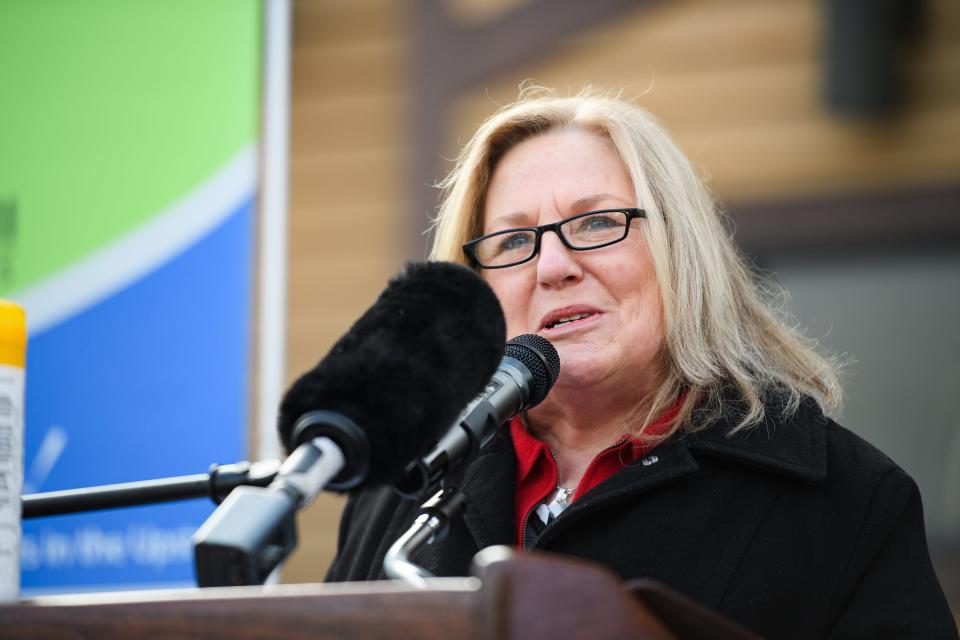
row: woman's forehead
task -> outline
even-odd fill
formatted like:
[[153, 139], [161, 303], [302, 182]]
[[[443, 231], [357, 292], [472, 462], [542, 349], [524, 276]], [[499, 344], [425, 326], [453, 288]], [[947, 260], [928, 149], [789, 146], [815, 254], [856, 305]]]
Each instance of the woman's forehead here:
[[632, 181], [619, 155], [608, 139], [580, 128], [545, 133], [521, 142], [506, 153], [495, 168], [485, 195], [481, 221], [484, 226], [531, 226], [541, 215], [566, 216], [598, 208], [636, 206]]

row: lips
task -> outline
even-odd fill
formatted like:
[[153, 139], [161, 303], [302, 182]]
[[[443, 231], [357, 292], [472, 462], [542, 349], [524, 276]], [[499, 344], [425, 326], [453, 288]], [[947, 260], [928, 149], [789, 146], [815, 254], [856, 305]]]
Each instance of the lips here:
[[598, 315], [600, 311], [592, 307], [581, 305], [576, 305], [556, 309], [551, 311], [544, 316], [541, 321], [539, 330], [554, 330], [569, 325], [571, 326], [589, 318]]

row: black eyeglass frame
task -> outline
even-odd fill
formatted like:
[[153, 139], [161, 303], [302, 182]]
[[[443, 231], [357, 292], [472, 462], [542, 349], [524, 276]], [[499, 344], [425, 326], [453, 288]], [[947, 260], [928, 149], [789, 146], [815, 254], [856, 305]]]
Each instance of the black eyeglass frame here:
[[[566, 248], [575, 251], [587, 251], [597, 249], [621, 242], [628, 236], [632, 220], [640, 218], [646, 218], [646, 210], [639, 208], [613, 208], [588, 211], [572, 216], [556, 222], [535, 227], [527, 227], [513, 228], [495, 232], [478, 237], [462, 245], [462, 249], [473, 265], [478, 268], [485, 269], [496, 269], [512, 267], [528, 262], [539, 254], [542, 235], [549, 230], [555, 232]], [[577, 219], [598, 214], [615, 212], [627, 213], [627, 218], [623, 235], [619, 238], [596, 245], [585, 247], [572, 246], [561, 231], [561, 226]], [[534, 249], [530, 256], [520, 261], [502, 265], [490, 266], [483, 265], [477, 257], [475, 248], [477, 244], [489, 238], [522, 231], [531, 231], [535, 233]]]

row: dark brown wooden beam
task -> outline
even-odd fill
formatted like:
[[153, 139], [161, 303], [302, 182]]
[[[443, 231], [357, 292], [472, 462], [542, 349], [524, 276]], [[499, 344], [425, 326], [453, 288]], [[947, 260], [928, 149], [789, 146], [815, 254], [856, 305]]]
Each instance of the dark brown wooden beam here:
[[730, 206], [729, 213], [736, 227], [736, 238], [742, 249], [761, 265], [774, 257], [805, 255], [818, 258], [877, 252], [911, 252], [935, 249], [960, 249], [960, 182], [956, 183], [886, 189], [875, 189], [831, 195], [812, 196], [781, 201]]

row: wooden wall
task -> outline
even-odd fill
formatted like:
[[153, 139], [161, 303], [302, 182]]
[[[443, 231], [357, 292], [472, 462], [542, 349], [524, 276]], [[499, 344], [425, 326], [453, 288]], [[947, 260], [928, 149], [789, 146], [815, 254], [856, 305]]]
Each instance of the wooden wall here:
[[[901, 118], [883, 125], [854, 124], [828, 115], [821, 99], [821, 2], [817, 0], [667, 0], [618, 14], [609, 22], [557, 43], [553, 50], [459, 95], [436, 123], [448, 132], [442, 155], [451, 159], [479, 122], [499, 105], [516, 99], [518, 83], [529, 78], [547, 86], [575, 89], [586, 83], [619, 89], [658, 116], [709, 179], [717, 195], [726, 203], [772, 200], [806, 194], [960, 182], [960, 2], [932, 0], [929, 34], [909, 62], [910, 104]], [[294, 0], [294, 24], [288, 363], [288, 381], [312, 365], [369, 305], [405, 258], [411, 184], [409, 112], [417, 103], [410, 90], [413, 69], [406, 68], [411, 42], [410, 5], [402, 0]], [[341, 501], [325, 496], [300, 517], [301, 543], [284, 574], [285, 581], [319, 581], [333, 554]], [[452, 13], [466, 20], [484, 21], [509, 11], [519, 0], [496, 0], [486, 12], [480, 0], [451, 0]]]
[[[370, 305], [405, 258], [395, 241], [406, 222], [403, 198], [405, 132], [406, 40], [401, 3], [391, 0], [318, 0], [294, 2], [292, 99], [287, 382], [313, 365]], [[324, 495], [299, 518], [300, 543], [283, 576], [286, 582], [312, 582], [321, 580], [334, 552], [342, 499]]]
[[446, 153], [452, 153], [457, 139], [464, 140], [493, 108], [516, 98], [518, 82], [528, 78], [548, 87], [578, 87], [584, 83], [617, 88], [656, 115], [711, 181], [716, 194], [727, 203], [776, 198], [788, 195], [960, 180], [960, 145], [948, 142], [960, 140], [960, 3], [944, 0], [932, 2], [930, 33], [918, 51], [909, 57], [910, 106], [899, 120], [875, 125], [851, 123], [829, 115], [822, 99], [823, 60], [821, 43], [824, 2], [813, 0], [763, 0], [683, 1], [671, 0], [618, 17], [615, 21], [565, 41], [550, 55], [491, 80], [485, 88], [461, 96], [454, 109], [454, 127]]

